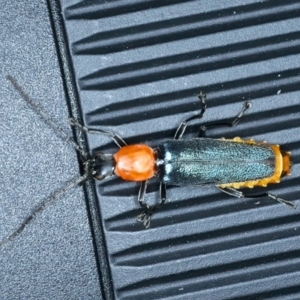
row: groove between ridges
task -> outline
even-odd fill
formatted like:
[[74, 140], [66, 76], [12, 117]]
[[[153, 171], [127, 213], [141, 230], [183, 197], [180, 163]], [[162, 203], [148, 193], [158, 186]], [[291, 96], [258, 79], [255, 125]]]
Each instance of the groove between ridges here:
[[[274, 2], [270, 6], [268, 2], [243, 5], [240, 13], [233, 14], [234, 8], [225, 9], [218, 11], [190, 15], [162, 21], [155, 21], [151, 23], [137, 25], [98, 33], [82, 39], [74, 43], [72, 48], [75, 55], [80, 55], [84, 54], [88, 55], [105, 54], [153, 45], [200, 36], [252, 26], [253, 26], [299, 17], [300, 4], [296, 1], [285, 1], [283, 5], [278, 2]], [[276, 4], [281, 6], [276, 8]]]

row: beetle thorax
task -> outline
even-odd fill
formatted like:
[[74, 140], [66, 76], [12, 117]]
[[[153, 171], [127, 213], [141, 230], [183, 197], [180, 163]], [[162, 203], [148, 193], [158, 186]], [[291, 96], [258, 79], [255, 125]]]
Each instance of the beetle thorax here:
[[156, 167], [156, 161], [154, 152], [152, 148], [146, 145], [142, 144], [136, 144], [122, 147], [115, 155], [114, 153], [114, 158], [116, 163], [115, 168], [115, 174], [121, 177], [122, 179], [130, 181], [143, 181], [148, 179], [154, 176]]

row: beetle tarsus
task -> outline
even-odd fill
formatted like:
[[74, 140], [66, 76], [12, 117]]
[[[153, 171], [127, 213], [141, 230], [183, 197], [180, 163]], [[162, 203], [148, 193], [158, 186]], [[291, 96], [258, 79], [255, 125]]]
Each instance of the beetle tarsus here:
[[251, 103], [250, 102], [246, 102], [245, 101], [244, 106], [242, 110], [238, 115], [232, 122], [232, 125], [230, 126], [236, 125], [240, 120], [248, 109], [251, 107]]
[[202, 108], [206, 109], [206, 94], [202, 91], [200, 91], [198, 95], [199, 100], [201, 101], [202, 107]]
[[153, 210], [150, 208], [148, 208], [144, 210], [141, 214], [137, 216], [136, 220], [139, 222], [143, 223], [143, 225], [147, 230], [150, 227], [151, 223], [151, 217], [153, 213]]

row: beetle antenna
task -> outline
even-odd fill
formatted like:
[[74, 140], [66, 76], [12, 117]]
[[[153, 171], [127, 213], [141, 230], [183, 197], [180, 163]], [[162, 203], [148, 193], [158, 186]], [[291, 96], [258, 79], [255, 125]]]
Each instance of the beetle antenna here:
[[49, 197], [39, 204], [32, 212], [19, 226], [12, 234], [0, 242], [0, 247], [1, 247], [18, 236], [18, 235], [22, 233], [26, 226], [34, 219], [37, 214], [42, 212], [42, 211], [59, 197], [67, 191], [72, 188], [87, 180], [89, 177], [88, 173], [73, 180], [65, 186], [58, 190], [54, 195]]
[[38, 115], [48, 124], [60, 134], [61, 138], [67, 142], [77, 151], [85, 158], [89, 157], [87, 153], [60, 127], [50, 119], [48, 115], [44, 112], [38, 104], [34, 102], [18, 83], [16, 79], [9, 75], [6, 78], [10, 81], [16, 90], [18, 91], [21, 96]]

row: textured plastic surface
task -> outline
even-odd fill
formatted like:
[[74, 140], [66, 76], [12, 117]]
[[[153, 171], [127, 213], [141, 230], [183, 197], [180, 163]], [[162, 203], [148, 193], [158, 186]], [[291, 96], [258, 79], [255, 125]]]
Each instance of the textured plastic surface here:
[[[155, 147], [164, 139], [172, 137], [179, 123], [199, 108], [196, 95], [201, 89], [207, 93], [207, 113], [201, 123], [234, 117], [247, 99], [253, 105], [237, 127], [217, 129], [206, 134], [212, 137], [251, 137], [256, 140], [282, 144], [284, 149], [292, 152], [293, 165], [292, 176], [283, 180], [282, 184], [269, 186], [268, 190], [289, 200], [297, 202], [300, 196], [299, 180], [300, 72], [300, 1], [261, 1], [253, 0], [239, 1], [125, 1], [91, 1], [62, 1], [63, 11], [85, 126], [115, 131], [129, 143], [146, 142]], [[138, 185], [112, 179], [96, 183], [114, 291], [116, 299], [300, 299], [299, 268], [300, 264], [299, 209], [294, 211], [268, 199], [235, 199], [221, 193], [212, 187], [202, 188], [170, 187], [167, 191], [168, 203], [153, 217], [151, 229], [146, 230], [134, 220], [139, 211], [137, 201]], [[102, 136], [88, 135], [89, 150], [117, 151], [115, 145]], [[157, 185], [150, 182], [147, 197], [150, 202], [158, 196]], [[188, 136], [196, 135], [199, 128], [195, 121], [188, 131]]]
[[[25, 90], [51, 117], [55, 122], [71, 135], [72, 133], [67, 122], [68, 115], [61, 75], [48, 8], [46, 1], [1, 1], [0, 16], [0, 58], [1, 62], [0, 91], [1, 120], [0, 149], [0, 241], [13, 232], [37, 205], [61, 188], [72, 178], [79, 176], [77, 159], [73, 149], [54, 132], [24, 101], [6, 78], [9, 74], [15, 77]], [[49, 206], [32, 221], [16, 239], [0, 248], [0, 300], [28, 299], [101, 299], [98, 271], [94, 253], [93, 242], [82, 189], [78, 187], [71, 190]]]
[[[241, 109], [244, 101], [251, 100], [252, 106], [239, 125], [233, 128], [216, 129], [207, 134], [212, 137], [249, 137], [283, 145], [284, 150], [291, 151], [293, 163], [292, 176], [277, 185], [270, 186], [267, 190], [299, 204], [300, 144], [299, 140], [300, 114], [299, 96], [300, 82], [300, 4], [298, 0], [274, 1], [245, 0], [219, 1], [152, 1], [148, 0], [90, 1], [60, 1], [65, 28], [84, 122], [87, 126], [115, 131], [129, 143], [146, 142], [154, 147], [166, 138], [172, 137], [179, 123], [198, 109], [199, 104], [195, 95], [202, 89], [208, 94], [208, 111], [201, 123], [231, 118]], [[95, 190], [99, 202], [101, 226], [95, 221], [94, 228], [105, 298], [128, 299], [300, 299], [299, 271], [300, 263], [299, 217], [300, 209], [294, 211], [268, 199], [234, 199], [212, 188], [170, 187], [167, 191], [168, 201], [153, 218], [151, 228], [146, 230], [134, 220], [139, 211], [137, 200], [138, 185], [113, 179], [101, 182], [95, 182]], [[87, 139], [90, 150], [116, 151], [116, 146], [105, 137], [90, 134]], [[35, 232], [27, 235], [27, 239], [45, 235], [41, 225], [44, 219], [36, 219]], [[149, 183], [147, 198], [151, 203], [158, 195], [156, 182]], [[65, 210], [64, 217], [73, 224], [79, 223], [71, 208]], [[188, 136], [197, 135], [198, 127], [195, 121], [188, 131]], [[51, 8], [57, 2], [49, 1], [52, 18], [61, 16]], [[38, 188], [46, 195], [51, 188], [46, 185]], [[105, 238], [105, 243], [99, 243], [99, 235]], [[78, 196], [78, 188], [70, 194]], [[62, 32], [55, 27], [57, 37]], [[71, 81], [66, 90], [73, 89]], [[110, 273], [106, 268], [106, 254]], [[59, 201], [69, 205], [75, 202]], [[58, 234], [60, 240], [66, 237]], [[59, 50], [65, 45], [58, 44]], [[51, 215], [51, 207], [46, 211]]]
[[[291, 201], [299, 200], [299, 116], [300, 62], [299, 1], [249, 1], [101, 1], [96, 4], [86, 1], [62, 1], [67, 33], [69, 40], [85, 124], [94, 128], [103, 128], [117, 132], [129, 143], [142, 142], [157, 145], [165, 138], [172, 137], [179, 122], [199, 108], [195, 95], [202, 89], [207, 93], [208, 111], [201, 123], [234, 117], [246, 100], [251, 100], [252, 107], [237, 127], [214, 130], [207, 134], [212, 137], [251, 137], [259, 141], [282, 144], [284, 149], [291, 151], [294, 164], [292, 176], [283, 180], [281, 184], [271, 186], [267, 189]], [[116, 299], [300, 299], [299, 269], [300, 259], [299, 220], [300, 210], [291, 210], [268, 199], [236, 199], [222, 194], [212, 187], [202, 188], [170, 187], [167, 192], [168, 202], [153, 218], [151, 229], [145, 230], [133, 220], [139, 212], [136, 200], [139, 185], [112, 179], [96, 184]], [[116, 151], [116, 147], [104, 137], [89, 135], [88, 140], [90, 150]], [[150, 182], [147, 197], [152, 202], [158, 195], [156, 185]], [[198, 125], [189, 127], [190, 136], [197, 135]]]

